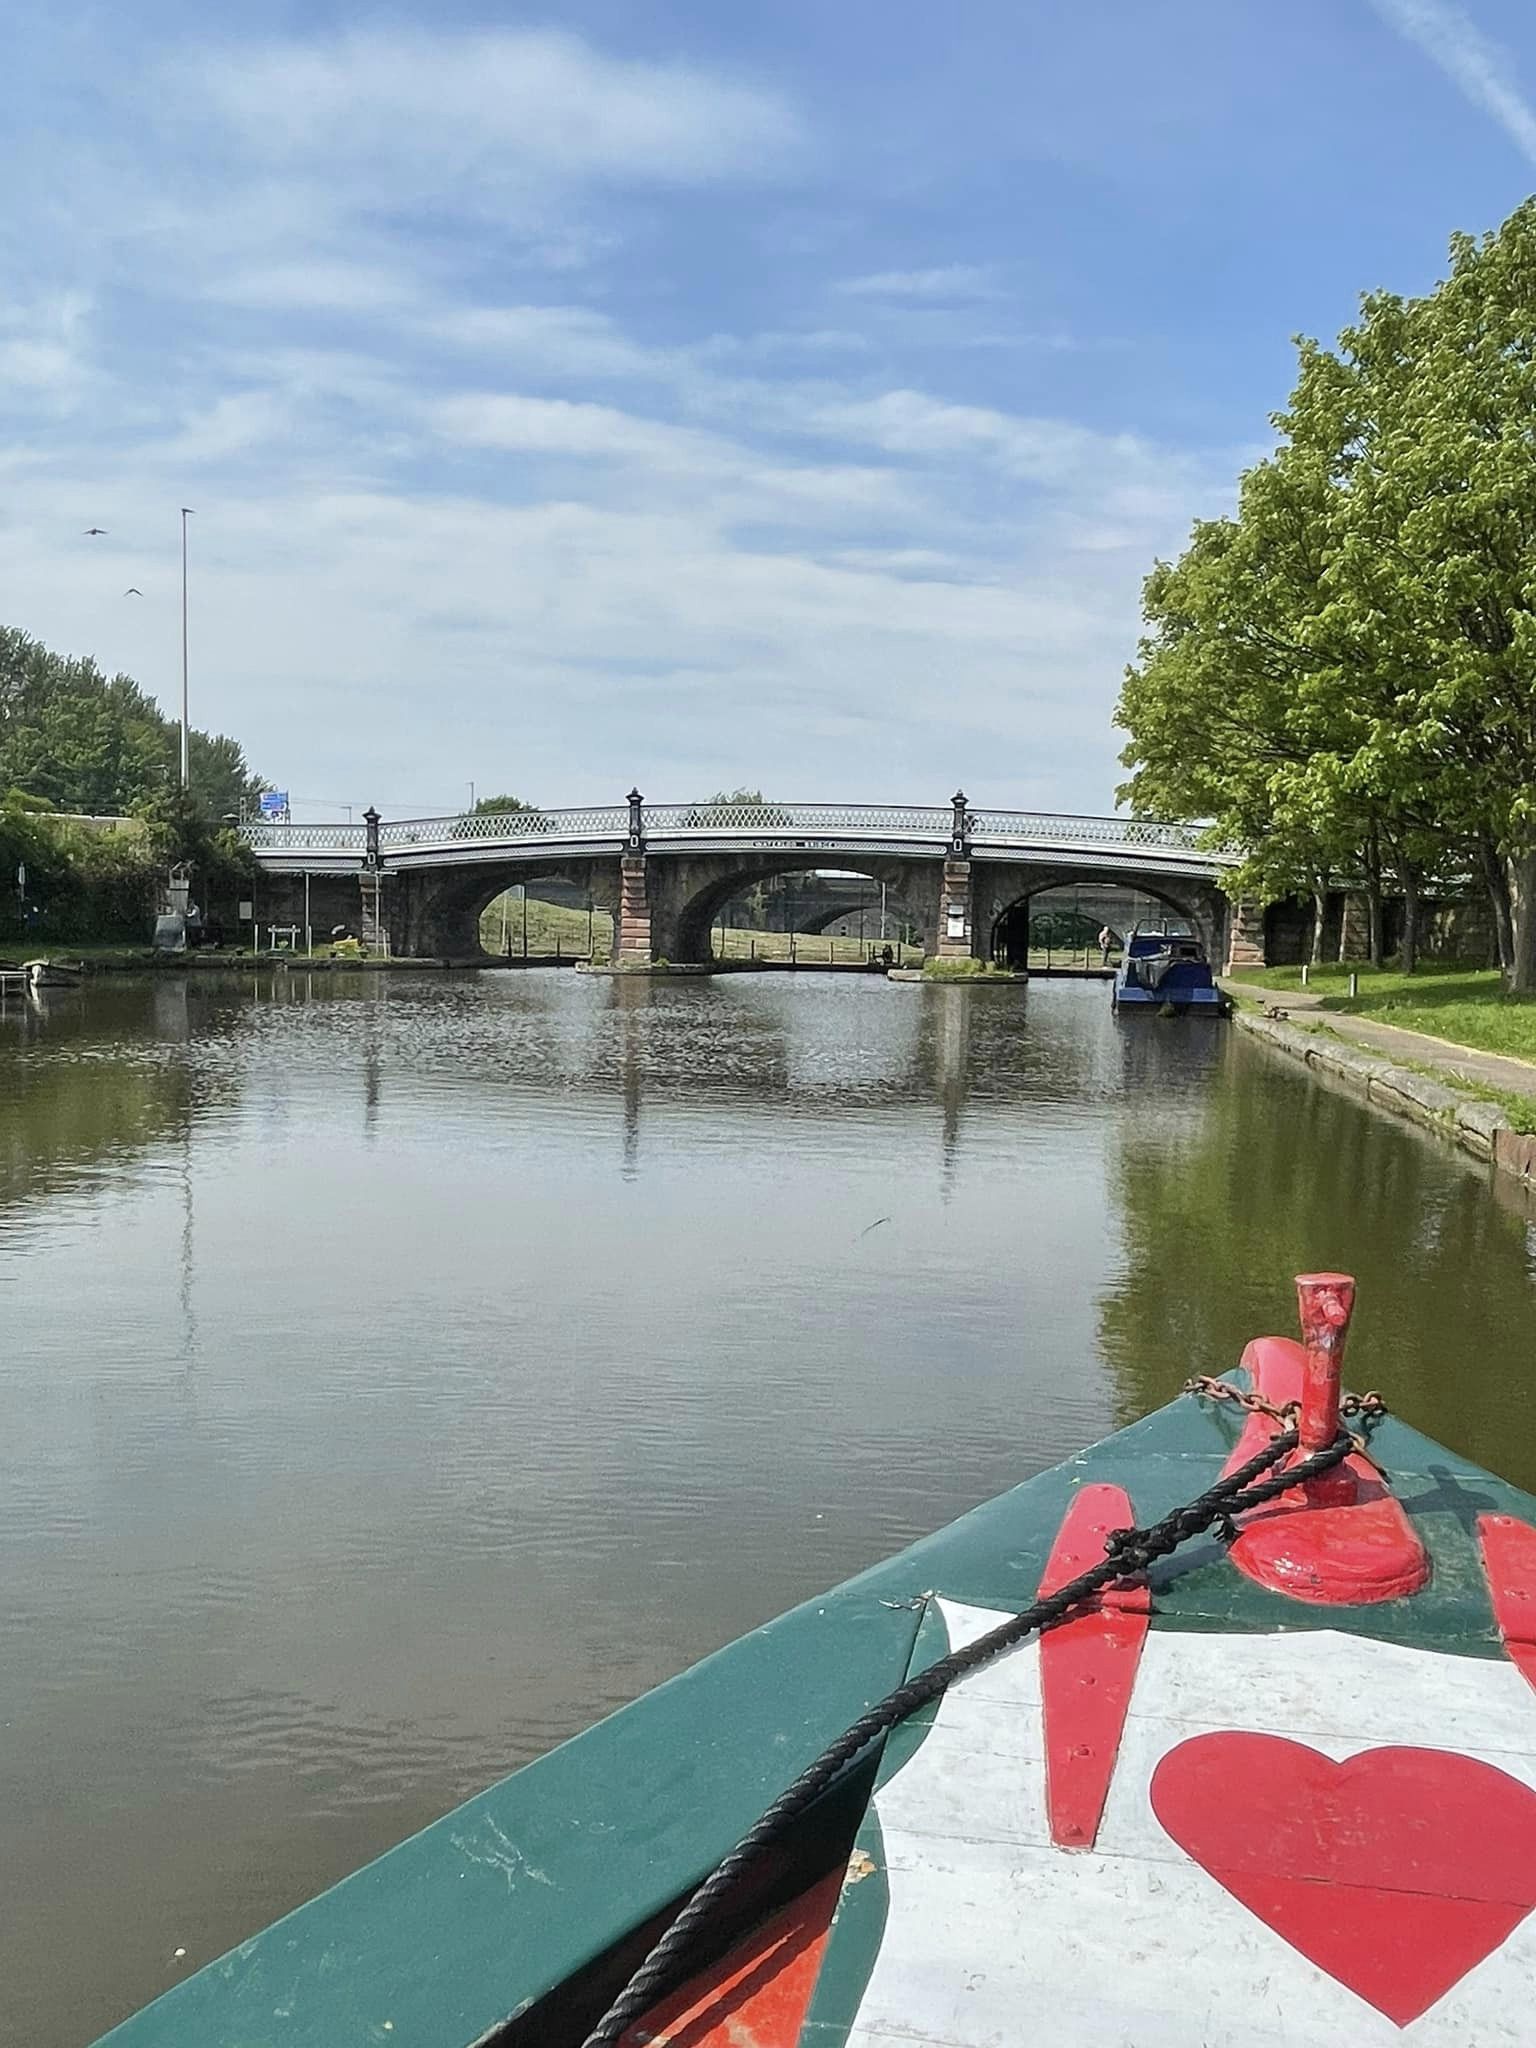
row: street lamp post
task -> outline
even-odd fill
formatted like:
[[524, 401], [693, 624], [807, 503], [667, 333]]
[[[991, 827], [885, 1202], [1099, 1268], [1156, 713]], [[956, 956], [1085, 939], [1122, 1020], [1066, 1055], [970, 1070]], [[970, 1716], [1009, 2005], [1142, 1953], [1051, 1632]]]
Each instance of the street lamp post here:
[[185, 792], [189, 784], [188, 602], [188, 584], [187, 517], [193, 515], [193, 509], [182, 506], [181, 511], [181, 571], [182, 681], [180, 746], [180, 785]]

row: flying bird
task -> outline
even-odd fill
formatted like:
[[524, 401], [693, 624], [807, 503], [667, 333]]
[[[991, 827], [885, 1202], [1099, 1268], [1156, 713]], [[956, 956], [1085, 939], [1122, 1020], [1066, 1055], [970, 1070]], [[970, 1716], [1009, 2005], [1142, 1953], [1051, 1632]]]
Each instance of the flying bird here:
[[142, 596], [143, 592], [136, 587], [131, 587], [124, 592], [124, 596], [134, 595], [138, 595]]
[[94, 536], [106, 534], [108, 530], [93, 526], [92, 528], [84, 530], [86, 536]]

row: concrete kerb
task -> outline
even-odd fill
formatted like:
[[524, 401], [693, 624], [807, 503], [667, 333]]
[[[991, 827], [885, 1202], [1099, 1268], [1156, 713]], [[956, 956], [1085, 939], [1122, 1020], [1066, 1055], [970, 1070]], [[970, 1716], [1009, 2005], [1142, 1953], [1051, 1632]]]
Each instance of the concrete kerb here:
[[1240, 1006], [1234, 1019], [1242, 1029], [1289, 1056], [1335, 1078], [1380, 1109], [1408, 1119], [1448, 1137], [1472, 1155], [1532, 1185], [1536, 1185], [1536, 1137], [1516, 1130], [1498, 1104], [1464, 1094], [1450, 1085], [1329, 1036], [1324, 1029], [1307, 1028]]

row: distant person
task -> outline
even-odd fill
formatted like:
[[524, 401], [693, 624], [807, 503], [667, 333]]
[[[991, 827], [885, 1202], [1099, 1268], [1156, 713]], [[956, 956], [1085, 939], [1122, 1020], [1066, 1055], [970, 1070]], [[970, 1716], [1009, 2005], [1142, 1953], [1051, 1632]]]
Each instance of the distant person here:
[[1098, 935], [1098, 944], [1101, 954], [1101, 966], [1107, 967], [1113, 947], [1115, 934], [1107, 925], [1102, 927]]
[[887, 943], [882, 947], [880, 957], [883, 966], [888, 969], [893, 965], [894, 955], [892, 947]]

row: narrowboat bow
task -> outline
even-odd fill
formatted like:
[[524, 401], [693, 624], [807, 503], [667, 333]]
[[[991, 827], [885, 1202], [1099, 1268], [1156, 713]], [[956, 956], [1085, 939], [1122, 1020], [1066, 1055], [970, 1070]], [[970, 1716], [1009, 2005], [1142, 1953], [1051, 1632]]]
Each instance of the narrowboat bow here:
[[471, 2048], [610, 2048], [990, 2048], [1036, 2040], [1095, 2048], [1311, 2048], [1529, 2043], [1536, 1944], [1536, 1501], [1339, 1387], [1354, 1284], [1327, 1273], [1300, 1280], [1302, 1340], [1256, 1339], [1230, 1377], [1190, 1382], [1184, 1397], [830, 1593], [782, 1616], [494, 1787], [178, 1986], [107, 2037], [113, 2048]]

